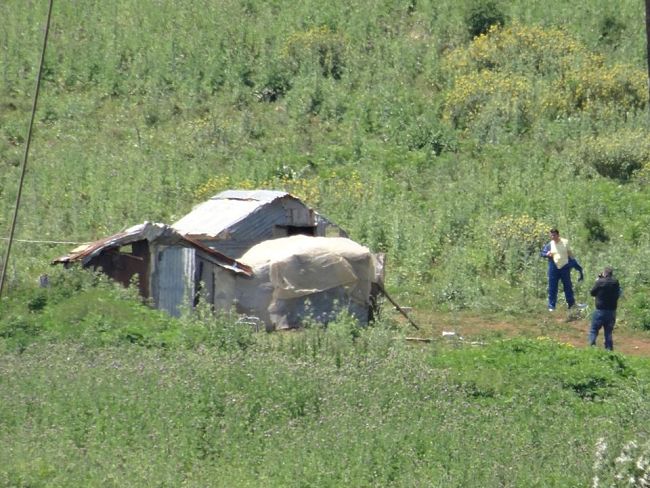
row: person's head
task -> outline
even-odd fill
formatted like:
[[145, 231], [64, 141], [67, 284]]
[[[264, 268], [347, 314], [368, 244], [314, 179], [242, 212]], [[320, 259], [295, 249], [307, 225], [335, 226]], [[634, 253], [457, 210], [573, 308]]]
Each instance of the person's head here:
[[559, 240], [560, 236], [559, 230], [556, 228], [551, 228], [549, 232], [550, 237], [552, 240], [557, 242]]
[[613, 276], [613, 268], [610, 266], [605, 266], [601, 274], [602, 277], [609, 277]]

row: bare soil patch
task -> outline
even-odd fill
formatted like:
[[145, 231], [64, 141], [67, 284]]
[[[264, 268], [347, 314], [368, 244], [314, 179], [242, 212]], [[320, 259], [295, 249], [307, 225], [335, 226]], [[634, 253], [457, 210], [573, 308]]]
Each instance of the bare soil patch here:
[[[578, 347], [587, 347], [587, 336], [590, 323], [590, 316], [583, 312], [574, 315], [563, 311], [533, 315], [505, 317], [501, 315], [497, 316], [480, 316], [469, 313], [429, 313], [414, 310], [409, 314], [421, 330], [417, 330], [409, 324], [407, 320], [398, 314], [397, 319], [408, 331], [409, 336], [439, 340], [460, 340], [468, 342], [479, 342], [486, 339], [522, 337], [527, 338], [546, 337]], [[650, 356], [650, 333], [630, 328], [625, 323], [619, 322], [614, 331], [614, 350], [622, 353], [640, 356]], [[598, 338], [597, 347], [604, 347], [602, 330]]]

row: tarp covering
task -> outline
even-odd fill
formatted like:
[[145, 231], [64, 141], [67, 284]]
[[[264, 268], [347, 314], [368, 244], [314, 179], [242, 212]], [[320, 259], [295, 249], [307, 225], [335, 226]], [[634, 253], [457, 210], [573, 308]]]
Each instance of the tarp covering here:
[[371, 285], [376, 276], [373, 256], [367, 248], [349, 239], [337, 237], [313, 237], [298, 235], [270, 240], [257, 244], [241, 257], [240, 261], [253, 269], [253, 278], [236, 277], [236, 301], [239, 312], [257, 316], [264, 321], [269, 329], [295, 327], [308, 317], [325, 323], [332, 319], [342, 309], [346, 309], [362, 323], [367, 322]]

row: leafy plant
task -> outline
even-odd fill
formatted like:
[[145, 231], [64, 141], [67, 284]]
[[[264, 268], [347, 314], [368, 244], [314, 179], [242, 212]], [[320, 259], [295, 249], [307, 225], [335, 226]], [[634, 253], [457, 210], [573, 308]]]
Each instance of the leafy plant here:
[[480, 0], [472, 5], [466, 15], [465, 20], [468, 32], [472, 38], [485, 34], [494, 26], [503, 26], [507, 18], [496, 1], [484, 0]]
[[621, 130], [613, 133], [587, 137], [582, 141], [577, 152], [583, 164], [593, 167], [601, 176], [624, 182], [630, 180], [637, 171], [641, 170], [650, 159], [650, 143], [647, 139], [645, 131], [635, 130]]

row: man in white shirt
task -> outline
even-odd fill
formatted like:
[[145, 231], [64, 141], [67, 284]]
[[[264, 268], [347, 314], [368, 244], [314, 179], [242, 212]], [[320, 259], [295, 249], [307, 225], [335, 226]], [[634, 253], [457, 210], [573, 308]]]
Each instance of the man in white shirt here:
[[574, 307], [575, 301], [570, 273], [572, 267], [569, 262], [569, 258], [573, 258], [573, 252], [567, 239], [561, 238], [558, 229], [552, 228], [549, 233], [551, 240], [544, 247], [539, 255], [548, 259], [548, 308], [551, 312], [555, 310], [557, 302], [558, 288], [559, 281], [562, 281], [566, 301], [569, 308]]

